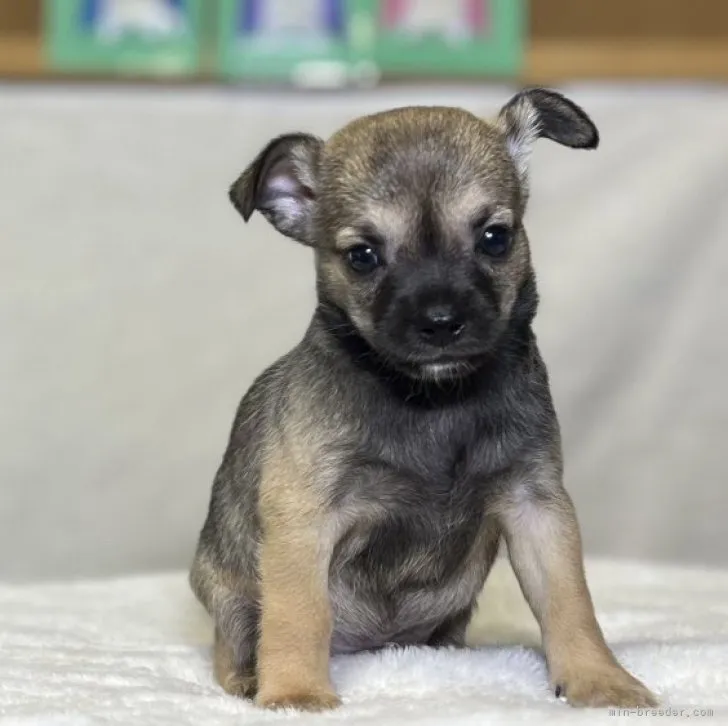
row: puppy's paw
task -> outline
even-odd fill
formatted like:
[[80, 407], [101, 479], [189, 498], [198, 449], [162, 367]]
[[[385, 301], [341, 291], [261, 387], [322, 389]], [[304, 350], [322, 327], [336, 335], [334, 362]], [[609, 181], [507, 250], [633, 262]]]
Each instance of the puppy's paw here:
[[555, 685], [555, 696], [565, 699], [570, 705], [577, 707], [614, 707], [629, 708], [650, 707], [658, 705], [658, 699], [638, 680], [621, 667], [616, 665], [602, 668], [587, 668], [577, 673], [558, 679]]
[[227, 694], [246, 699], [251, 699], [256, 695], [257, 689], [257, 677], [253, 674], [237, 674], [231, 673], [219, 682]]
[[309, 689], [303, 689], [296, 691], [263, 691], [259, 693], [255, 700], [256, 705], [265, 708], [274, 710], [288, 708], [304, 711], [317, 712], [334, 709], [342, 703], [339, 698], [333, 691], [325, 690], [320, 691]]

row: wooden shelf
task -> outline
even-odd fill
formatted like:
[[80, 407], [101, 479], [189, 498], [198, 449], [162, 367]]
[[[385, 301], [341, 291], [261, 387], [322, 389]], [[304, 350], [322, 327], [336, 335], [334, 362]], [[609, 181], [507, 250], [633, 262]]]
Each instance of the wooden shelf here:
[[728, 40], [718, 39], [682, 40], [677, 38], [657, 39], [605, 39], [607, 40], [534, 39], [528, 51], [523, 75], [526, 82], [547, 84], [566, 81], [592, 79], [668, 80], [672, 79], [687, 80], [728, 81]]
[[43, 55], [41, 42], [39, 36], [23, 35], [0, 36], [0, 78], [32, 78], [47, 74]]
[[[728, 0], [618, 0], [531, 0], [530, 41], [521, 81], [528, 84], [555, 84], [576, 80], [599, 79], [728, 81]], [[69, 80], [69, 76], [52, 72], [45, 65], [41, 36], [42, 0], [0, 0], [0, 79], [38, 80]], [[209, 76], [198, 80], [208, 82], [212, 80]], [[96, 80], [107, 77], [95, 75]]]

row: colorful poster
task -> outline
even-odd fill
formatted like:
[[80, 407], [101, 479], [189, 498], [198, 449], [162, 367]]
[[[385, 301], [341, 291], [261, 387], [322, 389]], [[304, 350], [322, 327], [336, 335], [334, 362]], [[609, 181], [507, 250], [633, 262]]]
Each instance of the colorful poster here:
[[355, 47], [352, 41], [352, 9], [362, 0], [220, 0], [218, 27], [219, 48], [218, 53], [219, 67], [226, 76], [255, 80], [290, 81], [302, 85], [334, 87], [347, 84], [357, 73], [358, 63], [371, 60], [375, 34], [365, 48]]
[[46, 0], [44, 16], [46, 39], [46, 50], [51, 65], [57, 70], [142, 75], [184, 75], [196, 72], [200, 66], [202, 36], [201, 21], [204, 0]]
[[239, 21], [239, 31], [258, 40], [277, 41], [282, 43], [299, 42], [314, 39], [325, 39], [333, 37], [340, 37], [344, 34], [343, 0], [248, 0], [240, 4]]
[[496, 75], [511, 76], [517, 73], [523, 57], [526, 5], [525, 0], [378, 0], [378, 32], [376, 60], [383, 73], [401, 76], [475, 76]]
[[100, 38], [115, 41], [128, 36], [135, 36], [153, 40], [183, 35], [188, 29], [188, 21], [184, 0], [83, 0], [80, 10], [81, 15], [80, 20], [81, 27], [88, 32]]
[[486, 35], [490, 26], [490, 3], [486, 0], [383, 0], [381, 24], [386, 31], [405, 35], [418, 40], [428, 37], [440, 37], [450, 42], [457, 43], [467, 42]]

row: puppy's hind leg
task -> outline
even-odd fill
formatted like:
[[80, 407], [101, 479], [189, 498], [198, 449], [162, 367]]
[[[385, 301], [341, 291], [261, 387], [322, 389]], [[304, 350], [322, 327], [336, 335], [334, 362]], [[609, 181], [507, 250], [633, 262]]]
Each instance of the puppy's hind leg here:
[[[479, 592], [481, 590], [495, 561], [498, 552], [501, 536], [501, 532], [497, 524], [492, 518], [488, 517], [483, 522], [477, 539], [472, 548], [467, 565], [468, 571], [478, 574], [473, 575]], [[427, 645], [434, 647], [465, 647], [465, 640], [466, 632], [477, 606], [478, 592], [473, 599], [466, 606], [452, 614], [438, 626], [427, 641]]]
[[465, 647], [465, 634], [475, 608], [475, 601], [468, 606], [447, 619], [437, 627], [428, 640], [427, 645], [431, 647], [454, 647], [461, 648]]
[[229, 644], [216, 628], [213, 661], [215, 678], [222, 687], [228, 694], [244, 698], [253, 698], [257, 692], [257, 679], [255, 671], [254, 643], [243, 647], [235, 647]]
[[191, 581], [193, 589], [212, 617], [215, 624], [215, 637], [213, 657], [213, 667], [215, 678], [228, 694], [244, 698], [253, 698], [257, 692], [256, 653], [260, 616], [257, 600], [247, 592], [245, 587], [233, 577], [218, 572], [208, 564], [204, 566], [196, 565], [192, 572]]

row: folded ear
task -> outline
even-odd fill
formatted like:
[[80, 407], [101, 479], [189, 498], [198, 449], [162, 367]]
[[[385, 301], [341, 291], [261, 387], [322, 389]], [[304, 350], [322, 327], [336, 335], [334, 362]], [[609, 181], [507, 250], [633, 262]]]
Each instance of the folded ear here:
[[316, 201], [316, 178], [319, 154], [324, 141], [314, 136], [300, 133], [283, 135], [272, 140], [232, 185], [229, 192], [231, 202], [247, 222], [255, 210], [259, 210], [279, 232], [308, 245], [312, 245], [311, 222]]
[[525, 90], [515, 95], [501, 110], [498, 117], [497, 124], [506, 137], [510, 153], [522, 178], [526, 176], [533, 143], [539, 138], [547, 138], [569, 147], [592, 149], [598, 147], [599, 135], [596, 127], [587, 114], [577, 105], [557, 92], [537, 88]]

